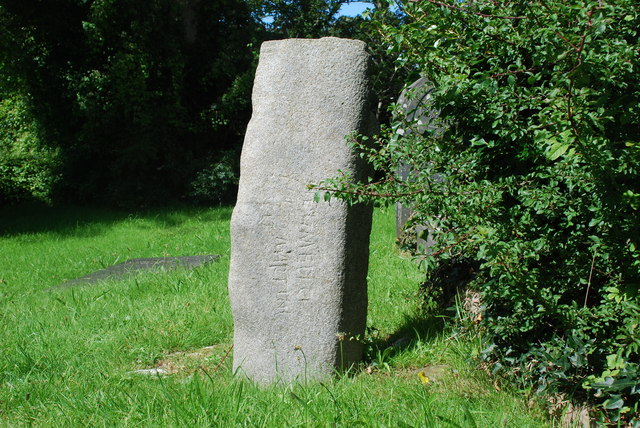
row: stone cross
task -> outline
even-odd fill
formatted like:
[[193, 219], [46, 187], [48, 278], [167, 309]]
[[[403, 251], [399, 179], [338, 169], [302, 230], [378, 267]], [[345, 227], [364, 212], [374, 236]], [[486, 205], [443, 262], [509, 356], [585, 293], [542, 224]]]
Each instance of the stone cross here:
[[263, 43], [253, 89], [253, 114], [246, 133], [241, 159], [241, 174], [237, 202], [231, 220], [231, 251], [229, 289], [234, 325], [234, 370], [259, 383], [303, 381], [324, 378], [362, 358], [362, 337], [366, 325], [368, 251], [372, 207], [362, 205], [348, 206], [340, 201], [314, 202], [314, 191], [307, 188], [307, 184], [336, 176], [339, 171], [352, 174], [356, 180], [365, 178], [368, 171], [360, 159], [352, 153], [344, 138], [352, 132], [369, 133], [375, 129], [369, 107], [367, 71], [369, 58], [363, 42], [336, 38], [275, 40]]

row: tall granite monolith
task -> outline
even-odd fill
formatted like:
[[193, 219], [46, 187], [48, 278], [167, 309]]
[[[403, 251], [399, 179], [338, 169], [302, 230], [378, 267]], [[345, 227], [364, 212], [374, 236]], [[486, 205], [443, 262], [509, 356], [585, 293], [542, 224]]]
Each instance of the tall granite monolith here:
[[362, 354], [361, 338], [366, 325], [368, 250], [372, 208], [363, 205], [349, 206], [337, 200], [314, 202], [314, 193], [306, 185], [336, 176], [339, 170], [361, 180], [368, 172], [359, 157], [353, 155], [344, 138], [352, 132], [366, 133], [372, 130], [372, 116], [368, 107], [367, 55], [364, 42], [334, 38], [317, 39], [293, 39], [263, 43], [253, 89], [253, 114], [246, 133], [241, 159], [241, 174], [237, 202], [231, 220], [231, 251], [229, 289], [234, 325], [234, 370], [260, 383], [302, 381], [324, 378], [360, 359]]

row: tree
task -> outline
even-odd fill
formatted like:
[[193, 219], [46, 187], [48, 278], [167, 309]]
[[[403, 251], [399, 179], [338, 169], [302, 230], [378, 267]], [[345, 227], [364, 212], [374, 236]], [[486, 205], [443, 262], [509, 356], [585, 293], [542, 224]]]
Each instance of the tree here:
[[45, 143], [60, 150], [65, 196], [72, 199], [97, 200], [136, 204], [178, 197], [187, 191], [189, 181], [204, 167], [209, 156], [238, 145], [249, 113], [248, 93], [250, 86], [253, 57], [249, 46], [254, 40], [256, 25], [245, 2], [237, 0], [156, 0], [144, 2], [125, 0], [53, 0], [49, 2], [4, 0], [0, 5], [0, 23], [7, 31], [0, 40], [4, 71], [28, 97], [31, 112], [41, 125]]
[[337, 15], [342, 5], [347, 4], [350, 0], [253, 0], [252, 7], [257, 17], [265, 23], [266, 29], [278, 38], [316, 38], [329, 35], [338, 18]]

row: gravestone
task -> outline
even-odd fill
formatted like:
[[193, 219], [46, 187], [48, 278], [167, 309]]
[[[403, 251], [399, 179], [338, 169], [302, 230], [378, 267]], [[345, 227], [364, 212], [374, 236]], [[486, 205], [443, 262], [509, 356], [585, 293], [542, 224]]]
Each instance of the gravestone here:
[[439, 130], [437, 122], [438, 114], [433, 105], [433, 93], [435, 89], [432, 83], [426, 77], [421, 77], [403, 90], [400, 95], [396, 103], [400, 109], [404, 122], [404, 126], [396, 131], [402, 135], [411, 133], [418, 134], [422, 134], [428, 130]]
[[352, 132], [371, 133], [375, 125], [368, 103], [367, 55], [364, 42], [337, 38], [273, 40], [262, 44], [253, 90], [253, 114], [246, 133], [241, 159], [241, 171], [238, 196], [231, 222], [231, 251], [229, 289], [234, 325], [234, 370], [259, 383], [302, 381], [327, 377], [335, 371], [361, 359], [362, 343], [356, 339], [362, 336], [366, 326], [368, 250], [372, 207], [362, 205], [348, 206], [340, 201], [314, 202], [314, 193], [307, 185], [337, 175], [339, 171], [353, 174], [356, 179], [364, 179], [368, 170], [359, 157], [353, 155], [344, 138]]
[[[432, 96], [435, 89], [432, 83], [426, 78], [422, 77], [403, 90], [397, 102], [404, 124], [397, 131], [400, 135], [423, 134], [428, 131], [441, 132], [441, 125], [438, 121], [438, 112], [434, 109]], [[396, 207], [396, 238], [400, 240], [402, 233], [410, 233], [416, 241], [416, 250], [425, 251], [434, 244], [426, 227], [422, 225], [417, 225], [411, 230], [404, 231], [406, 224], [413, 213], [411, 207], [397, 202]], [[397, 174], [401, 181], [411, 180], [412, 169], [404, 162], [398, 168]]]

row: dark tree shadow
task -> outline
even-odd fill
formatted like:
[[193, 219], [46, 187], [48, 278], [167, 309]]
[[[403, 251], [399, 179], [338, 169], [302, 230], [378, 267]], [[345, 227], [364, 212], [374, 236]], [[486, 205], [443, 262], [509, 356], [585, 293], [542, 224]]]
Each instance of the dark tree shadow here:
[[138, 218], [168, 227], [176, 227], [193, 218], [201, 218], [207, 221], [230, 221], [231, 207], [218, 210], [186, 205], [153, 209], [135, 210], [126, 210], [109, 207], [89, 206], [48, 206], [41, 204], [23, 204], [19, 205], [0, 207], [0, 238], [25, 234], [42, 233], [52, 233], [59, 236], [93, 236], [101, 234], [117, 223], [134, 218]]
[[458, 301], [464, 302], [463, 308], [471, 314], [480, 312], [480, 305], [475, 305], [471, 299], [468, 307], [465, 292], [471, 281], [475, 279], [479, 266], [479, 261], [463, 258], [444, 261], [438, 268], [428, 274], [425, 281], [420, 287], [420, 295], [424, 306], [422, 310], [412, 317], [408, 317], [396, 331], [387, 339], [371, 342], [371, 349], [370, 356], [376, 357], [380, 355], [390, 358], [402, 351], [413, 348], [420, 341], [428, 341], [440, 336], [451, 323], [452, 318]]
[[410, 350], [416, 346], [419, 341], [427, 342], [440, 336], [449, 324], [450, 317], [445, 315], [443, 309], [442, 313], [422, 314], [407, 317], [401, 325], [397, 328], [395, 332], [388, 337], [383, 339], [373, 339], [370, 343], [370, 348], [365, 362], [370, 362], [376, 358], [378, 354], [382, 353], [387, 358], [391, 358], [404, 351]]

